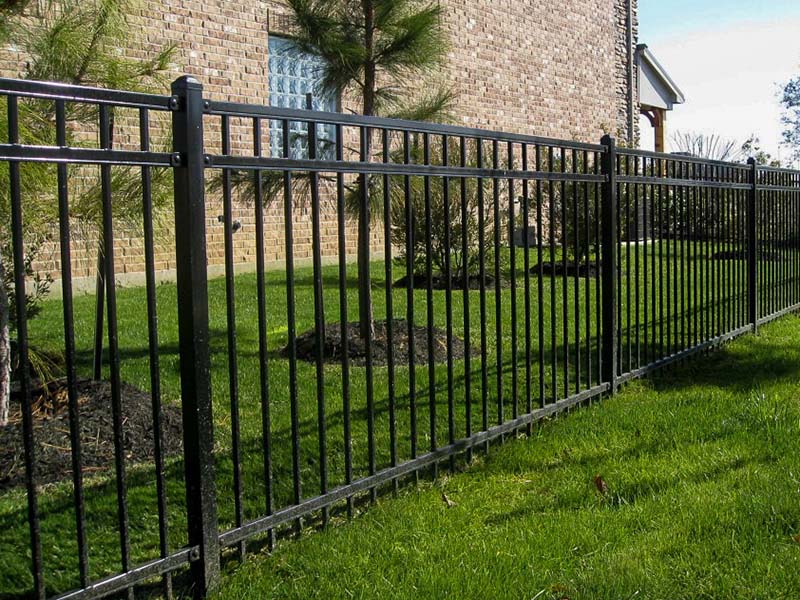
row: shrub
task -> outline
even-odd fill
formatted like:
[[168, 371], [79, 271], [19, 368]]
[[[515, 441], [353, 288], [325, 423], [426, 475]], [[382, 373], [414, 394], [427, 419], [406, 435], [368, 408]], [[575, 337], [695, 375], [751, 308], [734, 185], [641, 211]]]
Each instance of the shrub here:
[[[413, 275], [427, 277], [428, 241], [431, 249], [432, 276], [445, 275], [448, 258], [455, 286], [463, 285], [479, 274], [481, 244], [488, 264], [493, 256], [495, 228], [492, 181], [483, 180], [484, 194], [481, 203], [478, 178], [442, 177], [429, 177], [430, 231], [426, 221], [426, 200], [425, 177], [409, 177], [409, 194], [406, 200], [405, 177], [391, 177], [391, 229], [392, 243], [399, 250], [395, 260], [401, 266], [406, 266], [408, 245], [410, 240], [413, 257]], [[448, 147], [449, 165], [461, 165], [461, 149], [457, 143], [450, 141]], [[431, 165], [442, 165], [442, 143], [436, 143], [430, 147]], [[423, 164], [424, 151], [416, 140], [411, 149], [412, 163]], [[477, 149], [467, 149], [465, 164], [474, 168], [478, 166]], [[501, 191], [501, 210], [507, 214], [507, 192]], [[466, 254], [463, 248], [466, 237]]]

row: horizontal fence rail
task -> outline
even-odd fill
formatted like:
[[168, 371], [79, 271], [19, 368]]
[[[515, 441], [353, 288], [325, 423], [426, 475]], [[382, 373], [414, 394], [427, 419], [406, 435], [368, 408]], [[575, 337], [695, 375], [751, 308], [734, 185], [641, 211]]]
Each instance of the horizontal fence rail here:
[[[436, 124], [204, 100], [199, 82], [181, 77], [169, 97], [0, 79], [4, 127], [0, 148], [10, 244], [0, 264], [12, 274], [14, 369], [12, 424], [24, 466], [17, 481], [0, 488], [3, 529], [28, 550], [7, 574], [18, 596], [85, 598], [144, 592], [202, 597], [219, 581], [221, 556], [244, 556], [255, 540], [269, 547], [309, 523], [323, 524], [419, 477], [456, 467], [458, 457], [489, 451], [491, 442], [531, 431], [534, 422], [615, 391], [618, 385], [722, 343], [800, 307], [800, 172], [619, 148], [611, 137], [589, 144]], [[55, 356], [53, 384], [63, 391], [67, 466], [52, 474], [48, 414], [40, 356]], [[29, 311], [25, 292], [37, 290], [33, 255], [45, 246], [56, 255], [61, 297], [41, 303], [41, 316]], [[144, 289], [120, 289], [116, 274], [124, 268], [134, 239], [142, 243]], [[96, 267], [95, 295], [76, 295], [72, 272], [87, 245]], [[90, 432], [98, 416], [84, 390], [106, 385], [98, 400], [110, 426]], [[164, 235], [178, 281], [158, 285]], [[281, 268], [267, 265], [267, 247], [281, 247]], [[241, 242], [235, 235], [245, 214], [254, 234]], [[209, 280], [210, 259], [221, 260], [224, 276]], [[255, 272], [243, 266], [243, 257], [254, 257]]]

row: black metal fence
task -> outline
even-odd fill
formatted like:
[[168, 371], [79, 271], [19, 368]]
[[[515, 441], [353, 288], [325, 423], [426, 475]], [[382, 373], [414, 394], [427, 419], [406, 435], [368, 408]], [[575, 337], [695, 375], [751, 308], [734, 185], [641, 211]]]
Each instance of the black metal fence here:
[[[0, 92], [6, 99], [8, 143], [0, 144], [0, 158], [7, 167], [15, 291], [25, 290], [26, 202], [31, 199], [28, 164], [56, 165], [56, 235], [60, 256], [61, 301], [49, 304], [64, 327], [39, 338], [27, 321], [24, 294], [16, 293], [18, 382], [25, 469], [25, 506], [17, 489], [0, 491], [0, 524], [20, 546], [1, 550], [17, 562], [0, 575], [12, 594], [80, 598], [192, 590], [199, 598], [215, 585], [227, 547], [243, 557], [253, 537], [269, 545], [302, 525], [302, 519], [323, 522], [425, 473], [456, 467], [456, 457], [489, 450], [491, 441], [527, 430], [540, 419], [613, 391], [620, 383], [689, 356], [800, 307], [800, 172], [616, 148], [613, 138], [589, 144], [439, 125], [204, 100], [199, 83], [182, 77], [167, 97], [0, 79]], [[82, 412], [77, 385], [93, 373], [92, 338], [81, 331], [86, 305], [72, 294], [72, 179], [92, 180], [99, 180], [107, 358], [113, 433], [110, 469], [88, 476], [82, 462]], [[70, 479], [39, 486], [30, 349], [49, 340], [63, 354], [68, 406]], [[115, 285], [115, 204], [125, 191], [114, 186], [121, 169], [137, 172], [146, 268], [144, 301]], [[177, 286], [164, 293], [156, 280], [152, 177], [155, 170], [172, 172]], [[134, 465], [127, 455], [125, 385], [137, 377], [133, 362], [147, 366], [142, 387], [151, 401], [153, 453]], [[206, 194], [220, 193], [224, 215], [225, 278], [208, 281]], [[235, 205], [252, 210], [255, 228], [256, 277], [236, 274], [233, 231]], [[265, 209], [282, 206], [285, 268], [269, 272], [264, 261]], [[98, 145], [66, 145], [69, 114], [79, 109], [96, 111]], [[52, 107], [53, 145], [33, 145], [25, 140], [30, 102]], [[312, 265], [295, 266], [294, 222], [310, 206]], [[183, 453], [167, 455], [163, 427], [164, 410], [180, 403]], [[359, 275], [349, 257], [348, 219], [355, 217], [371, 267]], [[154, 115], [170, 117], [173, 152], [153, 151]], [[110, 131], [127, 111], [134, 135], [128, 149], [112, 147]], [[325, 209], [335, 216], [337, 248], [324, 251], [321, 228]], [[359, 279], [368, 303], [356, 301]]]

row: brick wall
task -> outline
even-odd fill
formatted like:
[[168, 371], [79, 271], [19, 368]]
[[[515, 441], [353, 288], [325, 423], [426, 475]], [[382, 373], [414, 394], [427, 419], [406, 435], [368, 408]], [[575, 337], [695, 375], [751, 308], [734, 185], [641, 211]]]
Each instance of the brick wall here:
[[625, 78], [625, 63], [618, 53], [619, 39], [625, 40], [623, 3], [618, 0], [503, 0], [491, 2], [472, 2], [468, 0], [443, 0], [447, 27], [451, 35], [452, 48], [444, 78], [453, 83], [459, 95], [457, 113], [465, 124], [530, 134], [594, 142], [605, 132], [614, 132], [625, 124], [624, 114], [625, 90], [618, 87], [619, 78]]
[[[452, 43], [445, 67], [435, 76], [457, 92], [454, 113], [459, 123], [475, 127], [594, 142], [605, 132], [627, 135], [626, 0], [442, 0], [443, 22]], [[268, 104], [268, 34], [286, 29], [285, 13], [279, 0], [145, 0], [131, 19], [131, 54], [149, 53], [171, 41], [178, 45], [174, 75], [191, 74], [204, 84], [206, 97], [218, 100]], [[242, 229], [235, 234], [235, 262], [251, 269], [256, 257], [253, 203], [236, 199], [233, 218], [242, 222]], [[278, 202], [266, 209], [266, 261], [278, 263], [284, 258], [284, 211]], [[219, 194], [209, 194], [207, 213], [210, 269], [218, 272], [223, 260], [223, 231], [216, 217], [222, 213]], [[142, 244], [136, 228], [118, 237], [118, 273], [131, 275], [143, 270]], [[311, 254], [311, 212], [301, 198], [294, 213], [296, 258], [301, 262]], [[337, 246], [335, 210], [328, 201], [323, 208], [323, 252], [334, 258]], [[169, 273], [174, 261], [168, 226], [160, 237], [156, 268]], [[95, 260], [90, 248], [76, 247], [75, 277], [91, 277]], [[251, 143], [243, 123], [234, 130], [234, 145], [246, 150]], [[3, 73], [12, 76], [21, 72], [19, 57], [3, 57]], [[218, 149], [218, 123], [208, 122], [208, 152]], [[54, 272], [58, 270], [57, 248], [42, 266]], [[348, 248], [354, 253], [355, 227], [348, 223]], [[381, 247], [380, 231], [375, 233], [375, 250]], [[120, 141], [127, 139], [120, 126]], [[358, 108], [345, 103], [344, 110]]]

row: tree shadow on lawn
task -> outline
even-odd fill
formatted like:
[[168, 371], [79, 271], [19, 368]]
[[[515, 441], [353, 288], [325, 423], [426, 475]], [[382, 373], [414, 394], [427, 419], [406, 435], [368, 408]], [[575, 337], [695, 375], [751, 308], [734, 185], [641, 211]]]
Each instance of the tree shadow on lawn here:
[[679, 390], [700, 385], [741, 392], [748, 392], [769, 383], [780, 382], [789, 383], [800, 379], [800, 346], [793, 340], [777, 342], [758, 335], [748, 334], [746, 345], [731, 347], [729, 342], [688, 359], [681, 364], [652, 374], [650, 378], [653, 388], [659, 391]]
[[[776, 380], [795, 380], [800, 378], [800, 349], [788, 341], [779, 344], [755, 337], [748, 341], [746, 350], [733, 350], [727, 345], [690, 358], [651, 375], [652, 387], [658, 391], [678, 390], [699, 385], [744, 392]], [[427, 431], [425, 424], [433, 390], [441, 433], [447, 425], [448, 391], [451, 385], [445, 374], [439, 373], [432, 387], [422, 384], [427, 376], [419, 380], [416, 390], [416, 403], [420, 442]], [[473, 356], [471, 366], [471, 386], [473, 431], [478, 431], [482, 419], [481, 402], [481, 359]], [[498, 368], [493, 357], [488, 357], [486, 370], [489, 423], [495, 423], [497, 404], [496, 392]], [[298, 431], [303, 443], [318, 442], [318, 423], [316, 411], [305, 411], [308, 416], [300, 420]], [[524, 351], [521, 347], [517, 359], [519, 413], [526, 413], [526, 367]], [[290, 448], [292, 440], [291, 423], [278, 423], [273, 419], [272, 441], [275, 448]], [[387, 420], [391, 409], [388, 390], [377, 389], [372, 413], [376, 421]], [[504, 406], [507, 417], [511, 416], [513, 400], [510, 393], [513, 364], [509, 358], [503, 361]], [[328, 429], [338, 432], [344, 427], [345, 415], [339, 403], [329, 402], [326, 417]], [[453, 377], [452, 388], [458, 419], [463, 422], [465, 377], [457, 374]], [[225, 330], [218, 329], [211, 332], [211, 355], [225, 357], [227, 353]], [[411, 398], [407, 391], [395, 394], [393, 400], [396, 413], [406, 415], [410, 408]], [[534, 410], [539, 403], [538, 360], [531, 363], [531, 393]], [[146, 348], [122, 348], [122, 359], [147, 359], [149, 354]], [[356, 406], [350, 412], [351, 423], [366, 423], [370, 414], [366, 406]], [[244, 455], [264, 454], [261, 439], [254, 439], [252, 447], [242, 446]], [[557, 363], [559, 375], [557, 397], [562, 398], [564, 385], [561, 364]], [[178, 347], [172, 345], [161, 347], [161, 355], [169, 354], [178, 355]], [[548, 402], [552, 396], [552, 383], [548, 372], [545, 383], [545, 392]], [[287, 465], [278, 475], [291, 478], [291, 468]], [[407, 439], [410, 432], [398, 429], [398, 439]], [[259, 358], [257, 352], [240, 353], [240, 357]], [[554, 355], [562, 359], [564, 347], [558, 346]], [[648, 450], [644, 448], [630, 448], [631, 455]], [[87, 352], [81, 359], [90, 365], [91, 355]], [[549, 369], [552, 352], [545, 355], [545, 362]], [[570, 389], [574, 384], [575, 371], [571, 371]], [[416, 369], [425, 369], [427, 364], [418, 364]], [[278, 358], [271, 353], [270, 362]], [[176, 374], [179, 365], [175, 359]], [[339, 398], [338, 393], [329, 399]], [[446, 444], [444, 436], [440, 445]], [[586, 388], [582, 379], [581, 389]]]
[[[313, 271], [304, 268], [301, 275], [295, 275], [294, 282], [296, 291], [300, 288], [307, 288], [312, 291], [314, 285], [314, 280]], [[323, 268], [322, 279], [323, 289], [328, 290], [336, 290], [340, 289], [340, 279], [337, 273], [331, 273], [330, 268]], [[344, 281], [344, 289], [351, 290], [359, 288], [359, 283], [357, 277], [347, 276]], [[373, 277], [371, 280], [371, 286], [373, 290], [380, 289], [385, 289], [385, 282]], [[277, 281], [270, 281], [267, 285], [271, 287], [276, 287], [285, 288], [286, 282], [285, 278]]]
[[[734, 393], [743, 410], [751, 392], [769, 384], [796, 384], [800, 377], [800, 350], [792, 340], [775, 342], [766, 337], [752, 336], [746, 343], [732, 347], [727, 344], [701, 357], [695, 357], [651, 376], [653, 389], [661, 393], [701, 388], [690, 400], [703, 401], [702, 388], [716, 388]], [[590, 475], [585, 478], [585, 493], [552, 494], [546, 490], [540, 490], [538, 496], [506, 511], [487, 517], [484, 522], [489, 526], [499, 525], [535, 514], [543, 514], [563, 510], [575, 511], [595, 506], [618, 508], [634, 504], [642, 499], [664, 494], [679, 486], [718, 481], [755, 465], [773, 465], [784, 451], [772, 441], [762, 447], [753, 447], [752, 453], [744, 456], [734, 452], [688, 473], [663, 472], [646, 469], [636, 476], [626, 475], [619, 481], [608, 481], [609, 490], [605, 493], [598, 492]], [[609, 469], [608, 462], [631, 464], [643, 458], [657, 463], [667, 459], [680, 447], [701, 445], [715, 448], [742, 433], [729, 421], [716, 422], [704, 429], [699, 440], [695, 434], [682, 437], [682, 431], [665, 432], [656, 430], [647, 434], [632, 429], [622, 448], [581, 449], [580, 456], [574, 458], [567, 450], [556, 456], [533, 456], [523, 469], [534, 472], [554, 472], [575, 468], [578, 473], [602, 473], [604, 468]], [[519, 474], [519, 464], [509, 467], [497, 463], [489, 469]]]
[[[169, 367], [169, 375], [180, 376], [180, 347], [178, 342], [167, 342], [159, 341], [158, 350], [159, 367], [162, 372]], [[140, 345], [134, 345], [123, 342], [119, 347], [119, 353], [122, 375], [124, 380], [126, 365], [133, 362], [144, 361], [149, 365], [150, 351], [145, 334], [143, 341]], [[227, 329], [210, 327], [209, 332], [209, 356], [213, 359], [218, 356], [228, 358]], [[85, 347], [75, 349], [75, 363], [79, 373], [90, 374], [94, 359], [94, 350]], [[237, 346], [237, 357], [258, 357], [258, 351], [245, 352], [241, 351], [242, 346], [258, 347], [246, 337], [240, 335], [237, 329], [237, 337], [240, 342]], [[102, 357], [102, 365], [107, 369], [110, 362], [109, 349], [104, 345]]]

